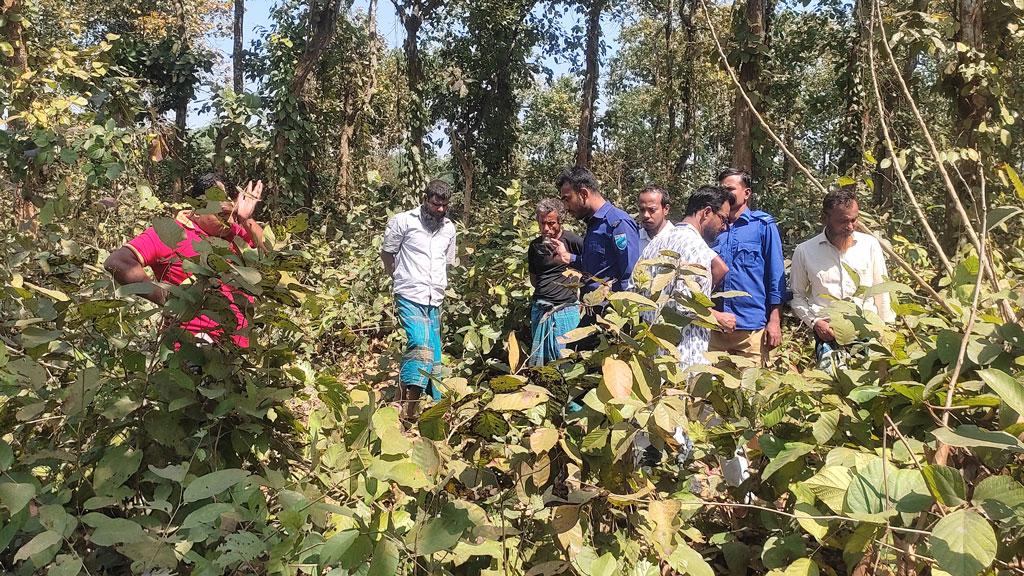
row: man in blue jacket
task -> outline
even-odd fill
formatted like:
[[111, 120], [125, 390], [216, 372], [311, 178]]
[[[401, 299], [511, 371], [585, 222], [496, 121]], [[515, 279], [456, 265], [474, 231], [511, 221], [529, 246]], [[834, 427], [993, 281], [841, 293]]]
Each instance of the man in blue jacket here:
[[[560, 261], [582, 272], [581, 298], [607, 284], [613, 292], [631, 290], [631, 278], [634, 266], [639, 258], [639, 229], [632, 217], [606, 200], [600, 192], [596, 178], [588, 169], [578, 167], [563, 171], [556, 180], [561, 199], [568, 211], [575, 217], [586, 223], [582, 255], [571, 254], [563, 245], [557, 250], [556, 255]], [[582, 324], [593, 323], [592, 315], [589, 319], [585, 317]]]
[[752, 179], [747, 171], [730, 167], [717, 175], [720, 185], [730, 188], [735, 196], [728, 228], [718, 236], [712, 247], [729, 267], [721, 289], [725, 291], [743, 291], [750, 295], [724, 299], [717, 309], [736, 315], [736, 325], [733, 333], [713, 332], [709, 351], [726, 351], [733, 355], [751, 359], [763, 366], [767, 363], [768, 352], [781, 343], [780, 307], [784, 300], [785, 288], [784, 262], [780, 234], [774, 219], [769, 213], [749, 208]]

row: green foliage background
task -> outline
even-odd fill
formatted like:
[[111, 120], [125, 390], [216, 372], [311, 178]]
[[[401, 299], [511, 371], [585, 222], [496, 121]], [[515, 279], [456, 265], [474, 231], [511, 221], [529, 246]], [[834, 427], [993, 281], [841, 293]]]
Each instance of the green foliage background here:
[[[184, 20], [171, 3], [73, 4], [34, 0], [0, 16], [0, 52], [13, 59], [12, 22], [22, 22], [30, 69], [3, 68], [0, 188], [4, 191], [0, 290], [0, 568], [10, 574], [659, 574], [664, 566], [683, 574], [950, 573], [1021, 573], [1024, 329], [1010, 319], [1024, 309], [1024, 234], [1018, 122], [1021, 6], [995, 2], [988, 13], [991, 51], [962, 50], [948, 7], [879, 6], [897, 56], [921, 58], [910, 88], [973, 217], [996, 281], [980, 281], [981, 256], [960, 230], [943, 240], [952, 266], [946, 271], [894, 176], [903, 167], [933, 228], [954, 220], [935, 158], [907, 103], [898, 100], [886, 119], [900, 141], [891, 155], [872, 137], [878, 118], [859, 134], [850, 120], [872, 106], [866, 60], [847, 58], [858, 39], [855, 11], [843, 5], [776, 6], [762, 88], [753, 95], [790, 147], [828, 184], [859, 186], [867, 222], [908, 265], [890, 265], [899, 321], [889, 326], [855, 308], [835, 311], [841, 341], [864, 340], [863, 356], [835, 377], [811, 369], [810, 333], [790, 319], [770, 369], [727, 365], [705, 368], [690, 388], [670, 354], [683, 319], [676, 313], [646, 314], [665, 303], [660, 290], [671, 276], [638, 272], [648, 295], [612, 294], [596, 352], [539, 371], [522, 366], [529, 347], [526, 245], [536, 233], [531, 210], [558, 168], [571, 163], [579, 101], [574, 78], [544, 79], [534, 51], [577, 52], [581, 33], [551, 25], [570, 4], [452, 3], [429, 18], [423, 40], [428, 102], [411, 107], [401, 54], [368, 41], [361, 14], [343, 14], [310, 82], [297, 93], [290, 89], [296, 62], [309, 45], [308, 4], [282, 1], [274, 11], [274, 26], [252, 44], [249, 74], [260, 82], [258, 94], [216, 86], [211, 124], [176, 139], [165, 113], [190, 95], [211, 61], [201, 38], [223, 15], [223, 5], [188, 1]], [[637, 186], [658, 179], [680, 195], [729, 160], [732, 89], [706, 32], [664, 43], [662, 5], [616, 2], [609, 16], [621, 19], [620, 49], [608, 63], [594, 165], [610, 197], [627, 209]], [[459, 226], [459, 253], [445, 305], [445, 397], [410, 427], [388, 403], [401, 348], [378, 250], [386, 217], [417, 203], [405, 138], [412, 109], [438, 130], [456, 130], [477, 152], [473, 219]], [[222, 241], [205, 242], [188, 264], [195, 281], [174, 290], [168, 306], [157, 310], [101, 271], [106, 255], [145, 227], [183, 207], [173, 185], [210, 168], [268, 181], [268, 251], [234, 252]], [[820, 189], [761, 134], [758, 201], [783, 223], [787, 247], [816, 232]], [[172, 320], [201, 310], [230, 324], [233, 317], [214, 286], [222, 281], [257, 295], [248, 351], [181, 346]], [[340, 190], [334, 144], [373, 49], [380, 57], [375, 91], [353, 135], [354, 188]], [[973, 141], [962, 140], [949, 83], [967, 76], [990, 103]], [[690, 459], [638, 467], [631, 447], [640, 432], [671, 454], [677, 423], [685, 421], [694, 446]], [[746, 446], [753, 476], [739, 488], [726, 485], [720, 468], [739, 446]], [[434, 142], [420, 160], [429, 173], [456, 173], [457, 162]], [[709, 19], [721, 31], [730, 27], [732, 6], [710, 6]], [[692, 126], [668, 123], [670, 105], [694, 109]], [[709, 301], [696, 298], [676, 303], [706, 319]], [[876, 65], [884, 92], [898, 90], [893, 71]], [[741, 61], [749, 45], [727, 37], [729, 57]], [[565, 414], [566, 400], [585, 390], [582, 412]]]

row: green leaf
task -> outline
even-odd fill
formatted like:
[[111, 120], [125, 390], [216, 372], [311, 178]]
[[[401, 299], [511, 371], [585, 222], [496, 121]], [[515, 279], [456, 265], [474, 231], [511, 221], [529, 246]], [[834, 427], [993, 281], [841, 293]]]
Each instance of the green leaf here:
[[785, 569], [784, 576], [819, 576], [819, 570], [817, 564], [812, 560], [808, 558], [801, 558], [796, 560]]
[[217, 521], [222, 515], [233, 511], [235, 507], [231, 504], [225, 503], [210, 503], [199, 508], [188, 514], [183, 521], [180, 528], [183, 529], [188, 529], [206, 525], [210, 525]]
[[504, 393], [513, 392], [523, 387], [529, 381], [525, 376], [507, 374], [493, 378], [488, 382], [488, 386], [496, 393]]
[[11, 515], [15, 514], [24, 508], [28, 503], [36, 494], [36, 489], [34, 485], [26, 483], [17, 483], [9, 482], [0, 484], [0, 504], [3, 504], [9, 511]]
[[386, 538], [382, 538], [377, 544], [374, 550], [372, 559], [367, 570], [366, 576], [395, 576], [398, 572], [398, 567], [400, 558], [397, 546], [390, 540]]
[[215, 496], [244, 481], [250, 476], [249, 472], [239, 469], [225, 469], [201, 476], [188, 484], [183, 495], [183, 503], [189, 503]]
[[500, 414], [496, 412], [488, 410], [482, 410], [474, 419], [472, 425], [472, 429], [475, 434], [482, 437], [487, 438], [501, 437], [506, 435], [509, 430], [508, 424]]
[[[147, 541], [148, 537], [140, 524], [131, 520], [120, 518], [110, 518], [102, 517], [89, 539], [98, 546], [112, 546], [118, 544], [129, 544]], [[96, 516], [104, 516], [97, 514]]]
[[1024, 526], [1024, 485], [1007, 475], [988, 476], [975, 487], [972, 499], [973, 504], [982, 508], [991, 519], [1002, 524], [1006, 523], [1010, 528]]
[[1024, 414], [1024, 387], [1019, 380], [998, 369], [990, 368], [991, 369], [978, 370], [977, 374], [987, 386], [993, 390], [1000, 398], [1004, 402], [1018, 414]]
[[783, 448], [762, 471], [762, 481], [767, 479], [785, 465], [795, 461], [813, 450], [815, 446], [810, 444], [799, 442], [785, 443]]
[[13, 559], [15, 563], [32, 557], [63, 541], [62, 535], [56, 532], [50, 531], [45, 531], [36, 535], [18, 550]]
[[972, 510], [960, 509], [940, 519], [933, 529], [929, 541], [932, 555], [943, 570], [954, 576], [978, 576], [991, 565], [996, 556], [997, 540], [991, 525], [979, 514]]
[[62, 554], [57, 556], [55, 563], [50, 565], [47, 572], [47, 576], [78, 576], [82, 570], [83, 566], [83, 561], [79, 558], [75, 556], [67, 554]]
[[963, 503], [966, 496], [966, 488], [964, 480], [959, 470], [947, 466], [937, 465], [925, 465], [921, 471], [926, 484], [933, 497], [944, 506], [951, 507], [957, 506]]
[[14, 456], [12, 447], [4, 440], [0, 439], [0, 472], [8, 471], [13, 463]]
[[416, 530], [412, 531], [407, 538], [409, 543], [417, 555], [429, 555], [439, 551], [452, 549], [466, 531], [475, 524], [470, 520], [467, 509], [458, 508], [449, 502], [442, 509], [440, 515], [427, 521]]
[[119, 487], [133, 474], [137, 471], [141, 463], [143, 455], [142, 451], [133, 449], [129, 446], [122, 444], [111, 448], [107, 451], [97, 464], [93, 473], [93, 488], [97, 495], [102, 496], [114, 495], [114, 491]]
[[389, 406], [377, 410], [371, 417], [371, 421], [375, 434], [381, 439], [381, 453], [388, 455], [406, 454], [411, 448], [411, 444], [408, 438], [403, 434], [397, 409]]
[[840, 415], [838, 411], [828, 411], [820, 414], [812, 427], [812, 434], [819, 445], [826, 444], [834, 435], [837, 429], [839, 423]]
[[37, 326], [29, 326], [23, 329], [21, 336], [22, 344], [25, 348], [32, 348], [43, 345], [58, 339], [64, 333], [60, 330], [46, 330]]
[[151, 465], [148, 466], [150, 472], [162, 478], [170, 480], [174, 482], [181, 483], [184, 479], [187, 473], [189, 466], [189, 462], [183, 462], [176, 465], [169, 465], [163, 468], [157, 468]]
[[618, 568], [618, 564], [615, 558], [610, 552], [606, 552], [606, 553], [594, 560], [591, 564], [589, 574], [592, 576], [614, 576], [617, 572]]
[[360, 535], [359, 531], [354, 529], [340, 531], [325, 542], [320, 549], [318, 565], [335, 565], [342, 557], [349, 550]]
[[702, 556], [685, 542], [680, 542], [666, 561], [671, 567], [682, 575], [697, 576], [714, 576], [714, 572], [710, 565], [704, 560]]
[[931, 432], [939, 441], [954, 447], [969, 448], [993, 448], [999, 450], [1006, 450], [1018, 453], [1024, 453], [1024, 447], [1017, 438], [1005, 432], [982, 429], [974, 425], [962, 425], [953, 430], [946, 428], [938, 428]]
[[505, 394], [496, 394], [493, 399], [489, 402], [486, 408], [499, 412], [504, 411], [525, 411], [544, 403], [548, 400], [548, 394], [546, 390], [534, 385], [527, 385], [518, 391], [513, 393]]
[[184, 232], [179, 224], [173, 219], [166, 217], [158, 217], [153, 222], [153, 227], [162, 243], [169, 247], [174, 247], [185, 239]]

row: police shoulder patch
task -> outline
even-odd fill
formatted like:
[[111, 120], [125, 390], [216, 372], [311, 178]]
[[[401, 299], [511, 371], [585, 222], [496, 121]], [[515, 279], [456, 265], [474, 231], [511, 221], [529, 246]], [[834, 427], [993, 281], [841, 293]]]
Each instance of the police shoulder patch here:
[[628, 245], [628, 240], [626, 234], [614, 234], [614, 239], [616, 247], [620, 250], [625, 250]]

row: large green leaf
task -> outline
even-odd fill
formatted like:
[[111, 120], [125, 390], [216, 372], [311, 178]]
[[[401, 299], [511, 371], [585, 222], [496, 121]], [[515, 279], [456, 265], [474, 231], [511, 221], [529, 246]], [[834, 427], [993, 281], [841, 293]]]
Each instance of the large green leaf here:
[[466, 509], [459, 508], [450, 503], [443, 507], [438, 517], [429, 519], [417, 529], [410, 533], [408, 542], [418, 555], [428, 555], [453, 548], [468, 528], [472, 528], [473, 524]]
[[348, 552], [360, 535], [359, 531], [354, 529], [342, 530], [324, 542], [320, 549], [318, 564], [321, 566], [326, 565], [334, 565]]
[[388, 455], [397, 455], [406, 454], [411, 448], [411, 444], [408, 438], [403, 434], [397, 409], [389, 406], [379, 409], [372, 414], [371, 420], [375, 434], [381, 439], [381, 453]]
[[922, 468], [922, 473], [929, 491], [938, 502], [948, 507], [959, 506], [966, 497], [966, 488], [964, 480], [959, 470], [950, 467], [938, 465], [928, 465]]
[[710, 565], [706, 562], [702, 556], [685, 542], [679, 542], [673, 553], [665, 560], [671, 567], [682, 575], [697, 576], [714, 576], [714, 572]]
[[97, 496], [113, 496], [115, 490], [119, 487], [133, 474], [138, 470], [144, 453], [127, 445], [119, 445], [108, 449], [104, 455], [97, 464], [93, 473], [93, 487]]
[[843, 503], [852, 479], [852, 471], [845, 466], [827, 465], [816, 474], [801, 483], [814, 494], [817, 499], [827, 505], [835, 513], [839, 514], [843, 513]]
[[940, 441], [953, 447], [972, 448], [993, 448], [999, 450], [1006, 450], [1018, 453], [1024, 453], [1024, 447], [1017, 438], [1005, 432], [986, 430], [973, 425], [962, 425], [953, 430], [946, 428], [939, 428], [932, 431], [933, 435]]
[[540, 405], [548, 400], [548, 394], [546, 390], [534, 385], [528, 385], [515, 392], [506, 394], [496, 394], [486, 408], [496, 411], [525, 411]]
[[934, 527], [929, 539], [932, 555], [944, 571], [954, 576], [976, 576], [988, 568], [996, 557], [997, 543], [996, 536], [990, 524], [977, 512], [967, 509], [960, 509], [942, 518]]
[[785, 465], [795, 461], [813, 450], [815, 446], [810, 444], [799, 442], [790, 442], [785, 444], [782, 450], [778, 452], [775, 456], [762, 472], [762, 480], [766, 480], [772, 475]]
[[591, 562], [590, 573], [591, 576], [615, 576], [619, 568], [618, 563], [614, 555], [609, 552], [607, 552]]
[[9, 511], [11, 515], [15, 514], [24, 508], [28, 503], [36, 494], [36, 490], [34, 485], [26, 483], [18, 483], [8, 482], [0, 484], [0, 504], [3, 504]]
[[975, 505], [981, 507], [992, 520], [1000, 523], [1001, 531], [1005, 534], [1008, 528], [1012, 529], [1024, 526], [1024, 486], [1009, 476], [998, 475], [985, 478], [975, 487], [972, 500]]
[[36, 535], [18, 550], [14, 557], [14, 562], [17, 562], [28, 559], [63, 541], [62, 535], [56, 532], [50, 531], [45, 531]]
[[112, 546], [118, 544], [129, 544], [147, 541], [148, 537], [140, 524], [131, 520], [120, 518], [104, 518], [105, 520], [98, 522], [90, 538], [92, 542], [99, 546]]
[[395, 576], [398, 572], [398, 567], [400, 559], [398, 548], [392, 541], [386, 538], [382, 538], [377, 544], [374, 549], [372, 559], [366, 572], [366, 576]]
[[1012, 376], [998, 369], [991, 368], [989, 369], [979, 370], [977, 374], [1000, 398], [1004, 402], [1018, 414], [1024, 414], [1024, 385]]
[[474, 419], [472, 425], [472, 429], [474, 433], [485, 438], [503, 437], [509, 432], [509, 425], [499, 413], [489, 410], [483, 410]]
[[223, 469], [197, 478], [189, 483], [184, 492], [183, 499], [184, 503], [194, 502], [215, 496], [248, 479], [250, 475], [247, 471], [239, 469]]

